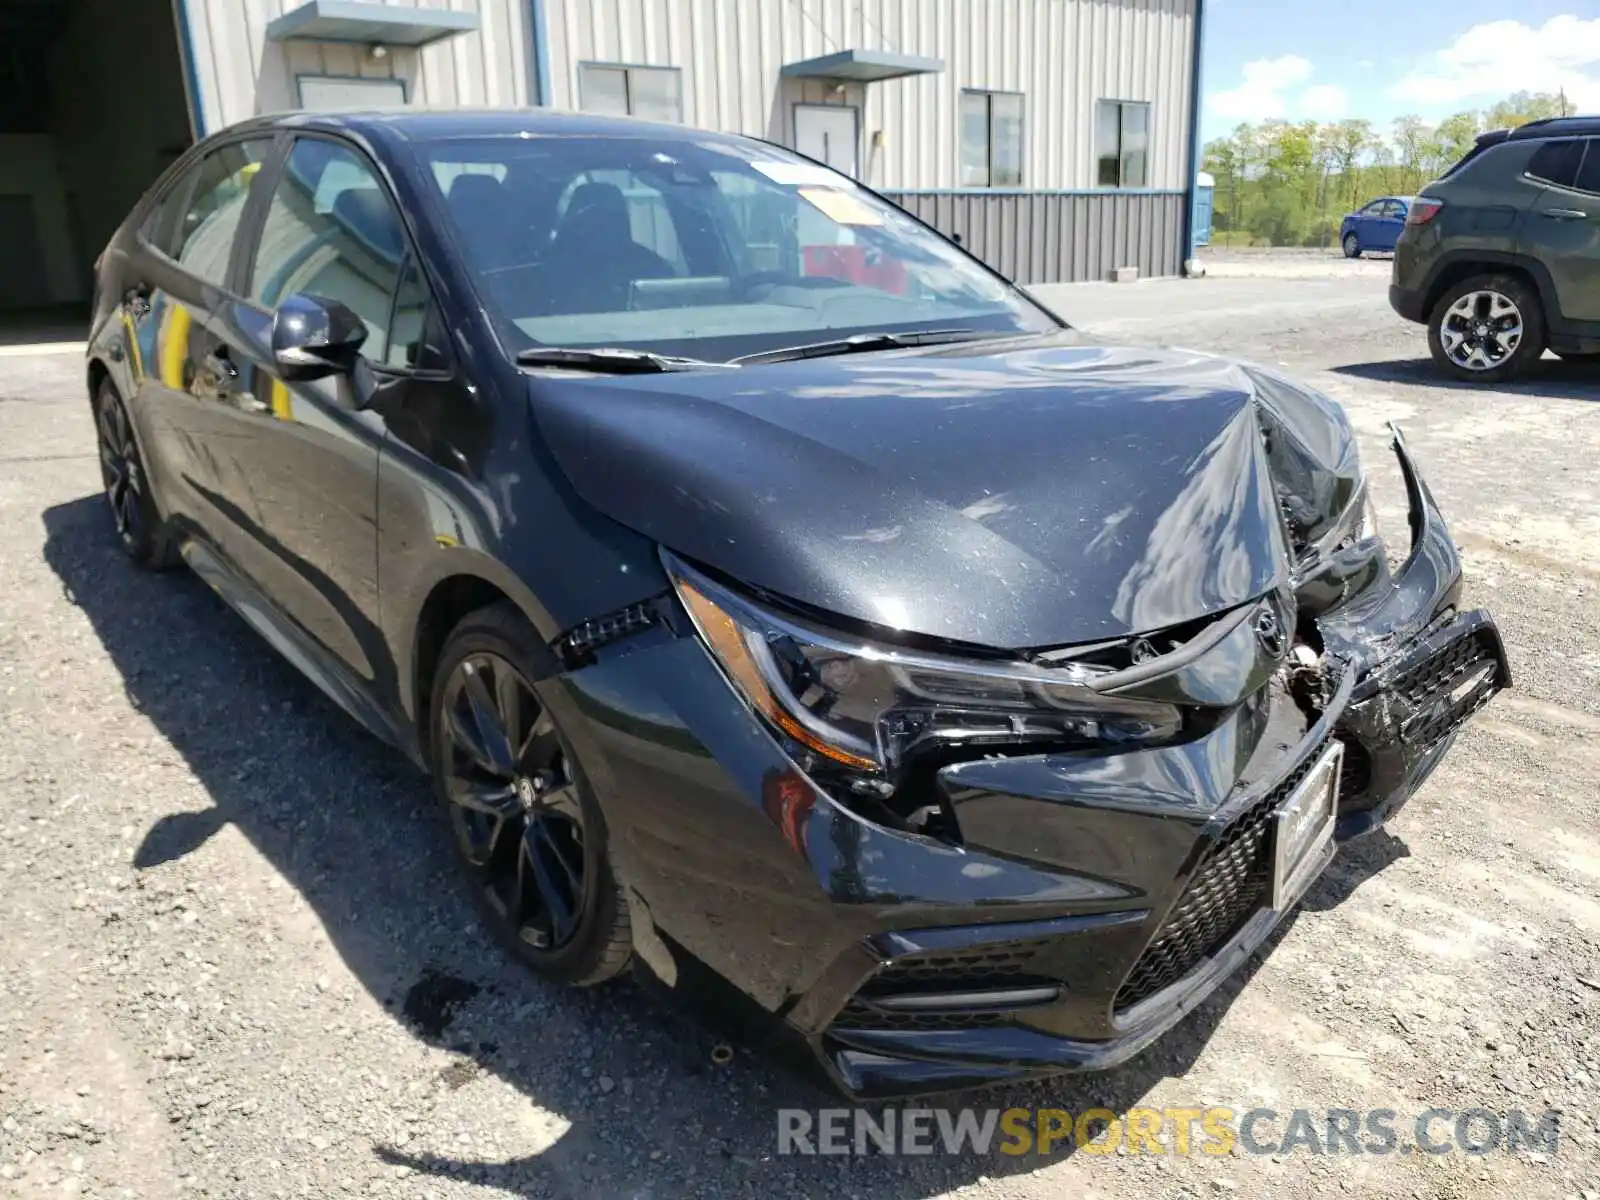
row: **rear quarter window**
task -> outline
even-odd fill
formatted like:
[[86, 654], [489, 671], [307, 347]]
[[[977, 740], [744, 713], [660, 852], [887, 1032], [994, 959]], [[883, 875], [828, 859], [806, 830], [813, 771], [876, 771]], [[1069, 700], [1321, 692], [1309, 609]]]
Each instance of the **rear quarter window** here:
[[1579, 139], [1561, 139], [1544, 143], [1530, 158], [1526, 173], [1532, 178], [1562, 187], [1571, 187], [1575, 185], [1584, 155], [1584, 142]]
[[1600, 195], [1600, 138], [1590, 138], [1588, 142], [1586, 153], [1576, 181], [1576, 189]]

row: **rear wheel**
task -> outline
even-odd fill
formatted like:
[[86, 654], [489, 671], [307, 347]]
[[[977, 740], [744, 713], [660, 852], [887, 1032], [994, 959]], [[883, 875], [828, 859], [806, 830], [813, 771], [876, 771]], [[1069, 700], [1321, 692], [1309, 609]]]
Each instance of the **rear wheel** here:
[[1343, 238], [1343, 249], [1346, 257], [1352, 259], [1359, 258], [1363, 252], [1357, 235], [1352, 231]]
[[1546, 339], [1542, 309], [1537, 293], [1525, 280], [1509, 275], [1485, 275], [1467, 279], [1444, 293], [1430, 315], [1428, 329], [1430, 351], [1435, 363], [1455, 378], [1474, 382], [1497, 383], [1512, 379], [1541, 357]]
[[626, 967], [632, 953], [628, 909], [610, 864], [604, 822], [575, 753], [531, 683], [548, 650], [515, 607], [505, 602], [467, 615], [450, 635], [441, 654], [432, 692], [430, 749], [436, 790], [445, 810], [456, 850], [483, 915], [496, 937], [527, 965], [558, 982], [586, 985], [612, 978]]
[[95, 394], [94, 409], [103, 487], [110, 509], [116, 535], [125, 552], [136, 563], [152, 569], [161, 569], [172, 564], [173, 556], [162, 529], [160, 517], [150, 493], [149, 481], [127, 411], [117, 391], [109, 381], [103, 381]]

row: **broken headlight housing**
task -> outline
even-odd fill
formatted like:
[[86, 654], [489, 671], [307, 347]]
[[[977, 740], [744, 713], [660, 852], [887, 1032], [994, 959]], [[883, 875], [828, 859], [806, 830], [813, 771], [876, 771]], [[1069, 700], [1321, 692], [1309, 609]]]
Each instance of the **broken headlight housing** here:
[[799, 764], [823, 784], [844, 785], [855, 794], [888, 799], [919, 766], [932, 766], [993, 752], [999, 747], [1040, 751], [1098, 744], [1132, 745], [1168, 739], [1181, 730], [1182, 716], [1172, 705], [1098, 694], [1088, 684], [1100, 671], [1074, 662], [1052, 667], [1016, 659], [983, 659], [931, 653], [830, 630], [812, 621], [779, 611], [723, 585], [665, 553], [663, 558], [678, 595], [702, 639], [744, 701], [795, 748]]

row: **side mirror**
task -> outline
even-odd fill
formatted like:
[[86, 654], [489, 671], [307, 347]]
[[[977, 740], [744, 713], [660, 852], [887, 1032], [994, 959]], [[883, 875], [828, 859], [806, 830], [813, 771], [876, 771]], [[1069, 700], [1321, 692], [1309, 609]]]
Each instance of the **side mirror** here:
[[367, 326], [349, 307], [335, 300], [298, 293], [285, 299], [275, 311], [271, 334], [271, 349], [278, 374], [287, 381], [305, 381], [351, 371], [357, 362], [360, 348], [367, 336]]

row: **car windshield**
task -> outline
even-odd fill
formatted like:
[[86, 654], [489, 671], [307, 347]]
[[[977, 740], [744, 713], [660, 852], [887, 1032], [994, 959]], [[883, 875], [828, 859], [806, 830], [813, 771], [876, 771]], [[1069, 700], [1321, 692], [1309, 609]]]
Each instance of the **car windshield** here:
[[1056, 320], [949, 242], [836, 172], [762, 143], [706, 139], [586, 135], [472, 139], [425, 146], [422, 150], [480, 291], [514, 353], [538, 347], [621, 347], [716, 361], [859, 335], [953, 330], [1017, 334], [1060, 328]]

